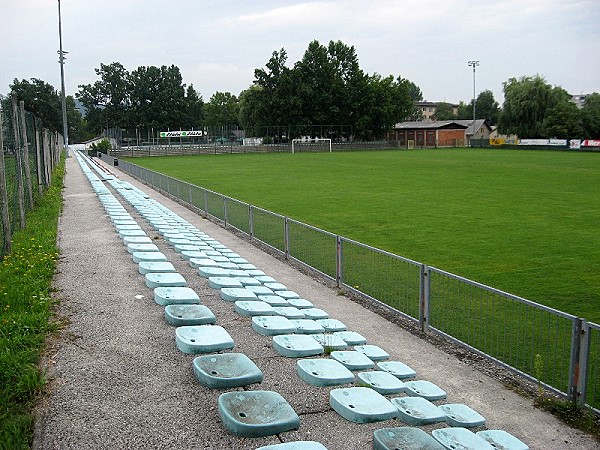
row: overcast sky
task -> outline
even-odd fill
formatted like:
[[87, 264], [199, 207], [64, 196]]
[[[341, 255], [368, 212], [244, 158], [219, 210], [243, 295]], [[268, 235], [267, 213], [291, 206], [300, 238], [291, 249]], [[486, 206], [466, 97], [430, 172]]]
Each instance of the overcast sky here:
[[[473, 93], [473, 76], [467, 60], [480, 60], [476, 75], [477, 92], [488, 89], [502, 102], [502, 83], [510, 78], [540, 74], [551, 84], [561, 86], [572, 94], [600, 92], [600, 0], [317, 0], [313, 1], [269, 0], [61, 0], [63, 49], [69, 52], [65, 66], [67, 95], [73, 95], [81, 84], [92, 83], [97, 80], [94, 70], [102, 63], [120, 62], [130, 71], [142, 65], [175, 65], [180, 68], [186, 85], [193, 84], [207, 102], [216, 91], [238, 94], [252, 84], [254, 69], [265, 66], [273, 51], [283, 48], [287, 50], [289, 67], [301, 58], [311, 40], [317, 39], [324, 45], [333, 39], [355, 47], [361, 67], [365, 72], [405, 77], [416, 83], [428, 101], [469, 102]], [[0, 0], [0, 93], [6, 94], [13, 79], [39, 78], [60, 89], [60, 68], [58, 62], [58, 0]]]

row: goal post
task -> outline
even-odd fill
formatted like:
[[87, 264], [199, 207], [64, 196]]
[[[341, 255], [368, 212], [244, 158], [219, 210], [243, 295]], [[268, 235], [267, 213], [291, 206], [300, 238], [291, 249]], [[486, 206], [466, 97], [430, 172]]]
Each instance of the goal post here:
[[294, 153], [298, 150], [303, 146], [307, 146], [311, 150], [318, 150], [321, 148], [326, 148], [331, 154], [332, 150], [332, 138], [299, 138], [297, 139], [292, 139], [292, 153]]

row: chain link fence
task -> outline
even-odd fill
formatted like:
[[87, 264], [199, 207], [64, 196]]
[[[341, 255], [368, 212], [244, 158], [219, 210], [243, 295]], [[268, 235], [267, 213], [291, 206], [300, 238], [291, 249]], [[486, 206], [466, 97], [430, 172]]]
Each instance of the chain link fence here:
[[121, 169], [151, 186], [170, 194], [226, 227], [234, 228], [286, 258], [291, 259], [323, 275], [342, 287], [366, 296], [410, 320], [425, 333], [432, 332], [443, 336], [553, 392], [600, 413], [600, 325], [450, 273], [328, 232], [183, 181], [141, 167], [126, 161], [118, 161]]
[[0, 100], [0, 149], [0, 220], [2, 226], [0, 230], [0, 258], [11, 252], [12, 232], [26, 226], [26, 212], [33, 208], [37, 199], [50, 184], [52, 171], [59, 162], [61, 149], [64, 147], [62, 135], [44, 128], [41, 120], [25, 110], [23, 101], [19, 102], [13, 97]]

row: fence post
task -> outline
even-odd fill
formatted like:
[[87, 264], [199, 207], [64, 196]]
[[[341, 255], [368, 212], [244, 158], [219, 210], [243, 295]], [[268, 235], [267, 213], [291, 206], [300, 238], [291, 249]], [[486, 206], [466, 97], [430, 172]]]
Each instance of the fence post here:
[[26, 224], [25, 219], [24, 192], [23, 173], [23, 162], [22, 149], [19, 128], [19, 117], [16, 98], [16, 94], [12, 94], [13, 129], [15, 142], [15, 150], [17, 166], [16, 168], [18, 201], [20, 216], [20, 224], [21, 228], [25, 228]]
[[431, 280], [429, 267], [425, 265], [421, 264], [420, 269], [420, 296], [419, 317], [419, 321], [420, 327], [422, 332], [426, 332], [428, 328], [429, 324], [429, 308], [430, 296]]
[[580, 362], [579, 377], [577, 386], [577, 390], [579, 394], [578, 401], [581, 406], [585, 405], [587, 397], [588, 368], [590, 357], [591, 334], [589, 325], [586, 320], [582, 320], [582, 331], [580, 337], [581, 341]]
[[249, 232], [251, 238], [254, 238], [254, 225], [253, 210], [253, 206], [249, 204], [248, 204]]
[[585, 319], [577, 318], [573, 320], [572, 333], [570, 358], [569, 375], [568, 398], [574, 403], [579, 403], [579, 390], [581, 374], [581, 367], [582, 345]]
[[3, 123], [2, 110], [0, 110], [0, 198], [1, 216], [3, 235], [3, 243], [2, 256], [11, 253], [11, 245], [12, 239], [11, 234], [9, 210], [7, 188], [5, 172], [3, 137]]
[[223, 196], [223, 204], [224, 224], [224, 228], [227, 228], [228, 220], [228, 216], [227, 209], [228, 211], [227, 204], [227, 197], [225, 196]]
[[31, 177], [31, 173], [29, 157], [29, 144], [27, 134], [27, 125], [26, 121], [24, 105], [24, 101], [22, 99], [19, 104], [20, 108], [20, 113], [22, 133], [24, 170], [25, 174], [25, 180], [27, 184], [27, 192], [29, 200], [29, 208], [33, 210], [33, 195]]
[[290, 249], [289, 228], [289, 221], [288, 217], [284, 217], [284, 247], [285, 259], [288, 259], [290, 254]]
[[208, 193], [206, 189], [204, 189], [204, 206], [205, 218], [208, 217]]
[[41, 195], [43, 192], [43, 180], [42, 182], [43, 177], [42, 173], [41, 156], [41, 147], [40, 143], [41, 139], [40, 131], [37, 125], [37, 119], [34, 123], [35, 125], [35, 130], [36, 152], [36, 165], [37, 171], [38, 193]]
[[343, 285], [343, 275], [342, 271], [343, 257], [343, 245], [341, 236], [336, 235], [336, 287], [339, 288]]

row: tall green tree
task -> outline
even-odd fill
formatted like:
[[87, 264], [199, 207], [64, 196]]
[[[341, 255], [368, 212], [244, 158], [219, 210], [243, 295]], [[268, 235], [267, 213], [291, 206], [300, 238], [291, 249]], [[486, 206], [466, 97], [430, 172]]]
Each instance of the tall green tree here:
[[581, 111], [582, 125], [584, 129], [584, 136], [589, 139], [600, 139], [600, 94], [596, 93], [587, 96], [584, 106]]
[[436, 107], [435, 118], [437, 120], [451, 120], [456, 119], [456, 115], [454, 113], [454, 108], [452, 104], [444, 102], [438, 102]]
[[205, 124], [208, 126], [216, 126], [239, 125], [239, 102], [236, 96], [228, 92], [219, 92], [217, 91], [205, 106], [206, 115]]
[[10, 86], [11, 93], [15, 93], [18, 101], [23, 101], [25, 109], [41, 119], [44, 126], [54, 131], [58, 131], [62, 134], [63, 129], [62, 118], [62, 106], [60, 96], [54, 87], [40, 79], [33, 78], [29, 81], [24, 79], [20, 81], [15, 78]]
[[547, 138], [543, 125], [544, 120], [550, 111], [559, 104], [570, 101], [570, 95], [563, 89], [559, 87], [554, 87], [547, 83], [543, 77], [537, 74], [534, 78], [525, 76], [518, 79], [512, 78], [503, 83], [504, 95], [505, 99], [498, 123], [500, 132], [507, 134], [515, 134], [523, 138]]
[[498, 122], [500, 111], [499, 104], [495, 99], [492, 91], [488, 90], [483, 90], [478, 96], [476, 100], [476, 119], [484, 119], [491, 125], [496, 125]]
[[92, 84], [80, 85], [76, 96], [87, 110], [86, 118], [91, 131], [98, 133], [104, 128], [119, 127], [124, 128], [135, 127], [135, 120], [131, 120], [129, 114], [131, 101], [130, 94], [132, 87], [130, 81], [129, 73], [121, 63], [116, 62], [109, 64], [100, 64], [100, 68], [95, 69], [95, 74], [101, 78]]
[[567, 101], [558, 104], [548, 110], [542, 124], [542, 131], [544, 136], [548, 138], [566, 139], [582, 137], [584, 132], [581, 122], [581, 112], [574, 103]]

